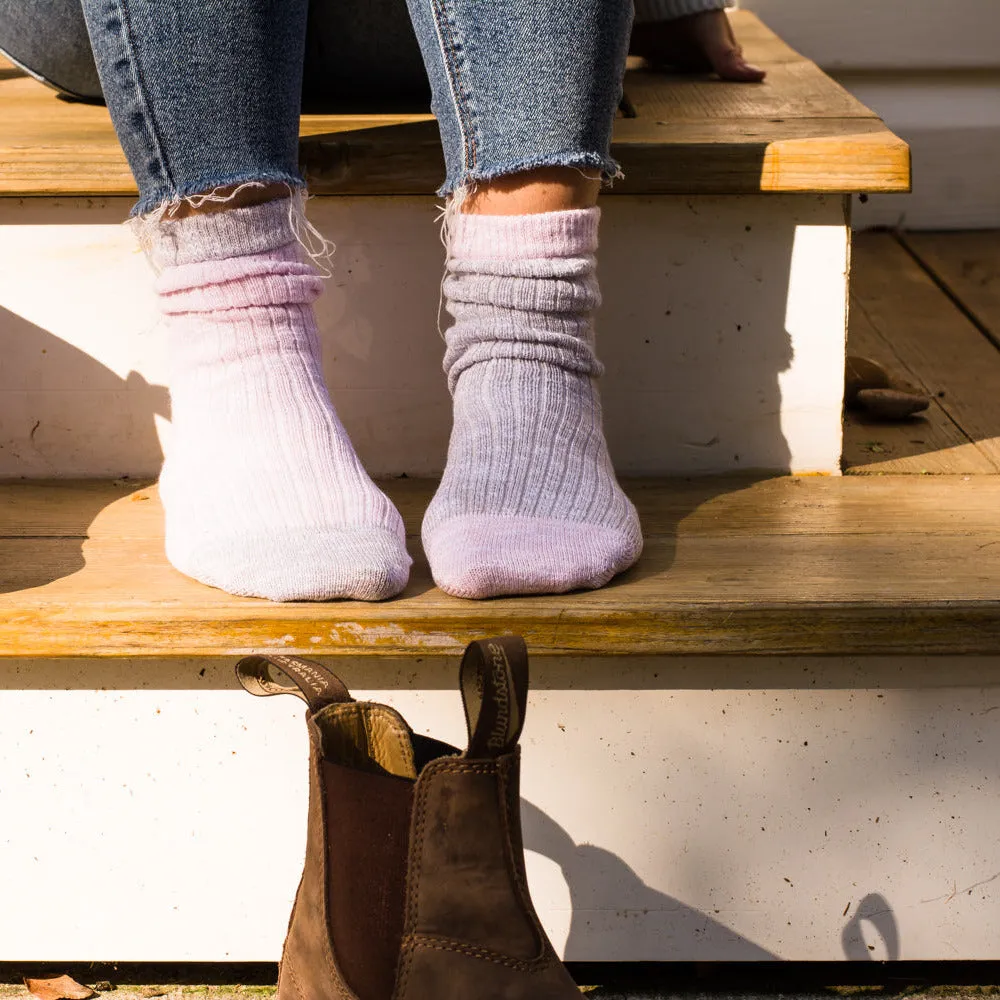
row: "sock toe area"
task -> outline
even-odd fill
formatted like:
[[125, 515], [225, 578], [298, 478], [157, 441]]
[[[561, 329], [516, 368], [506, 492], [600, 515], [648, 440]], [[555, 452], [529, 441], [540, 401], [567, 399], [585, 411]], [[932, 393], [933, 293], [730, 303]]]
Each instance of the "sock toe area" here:
[[406, 586], [412, 561], [399, 534], [378, 526], [334, 529], [324, 528], [276, 531], [257, 536], [216, 536], [180, 546], [167, 537], [167, 556], [177, 569], [203, 583], [236, 595], [264, 598], [276, 602], [348, 599], [379, 601], [395, 596]]
[[474, 599], [511, 595], [550, 594], [601, 587], [638, 560], [643, 544], [638, 525], [613, 528], [595, 524], [536, 518], [472, 515], [447, 519], [424, 533], [423, 542], [436, 585], [452, 596]]

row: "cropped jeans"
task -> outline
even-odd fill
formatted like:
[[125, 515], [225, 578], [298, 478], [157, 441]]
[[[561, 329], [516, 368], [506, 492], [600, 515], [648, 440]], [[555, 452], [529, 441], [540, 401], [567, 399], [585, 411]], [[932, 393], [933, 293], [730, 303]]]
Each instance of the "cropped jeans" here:
[[[439, 193], [448, 194], [483, 181], [546, 166], [574, 167], [613, 177], [618, 169], [610, 154], [611, 129], [619, 102], [633, 9], [632, 0], [406, 0], [412, 31], [406, 27], [402, 0], [81, 0], [103, 92], [141, 194], [135, 213], [148, 213], [163, 204], [247, 182], [303, 184], [298, 168], [298, 123], [303, 93], [329, 100], [356, 91], [362, 80], [369, 95], [380, 90], [376, 81], [389, 77], [389, 90], [417, 92], [427, 85], [412, 72], [419, 46], [445, 153], [446, 176]], [[16, 7], [23, 22], [27, 4], [72, 23], [80, 0], [0, 0], [0, 48], [7, 48], [2, 34]]]

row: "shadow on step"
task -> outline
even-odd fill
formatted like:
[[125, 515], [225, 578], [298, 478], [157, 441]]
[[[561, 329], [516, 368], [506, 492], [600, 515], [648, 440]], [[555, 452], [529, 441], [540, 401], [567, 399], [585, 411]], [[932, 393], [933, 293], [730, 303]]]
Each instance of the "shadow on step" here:
[[587, 960], [610, 922], [620, 927], [623, 917], [635, 916], [635, 933], [632, 944], [636, 954], [658, 953], [670, 960], [681, 960], [713, 948], [725, 953], [730, 961], [769, 961], [778, 957], [709, 916], [645, 884], [639, 875], [621, 858], [607, 849], [592, 844], [577, 844], [566, 830], [536, 806], [522, 798], [522, 817], [525, 848], [549, 858], [560, 867], [570, 892], [572, 916], [564, 954], [568, 960]]
[[[168, 392], [133, 371], [123, 378], [88, 354], [9, 310], [0, 311], [0, 482], [98, 476], [113, 480], [161, 455], [154, 416], [169, 416]], [[107, 483], [74, 492], [72, 504], [59, 503], [54, 489], [49, 500], [43, 483], [32, 482], [21, 487], [32, 492], [33, 516], [21, 519], [15, 529], [0, 511], [0, 593], [35, 588], [83, 569], [82, 546], [94, 517], [123, 492]], [[28, 565], [17, 563], [14, 550], [15, 540], [33, 536], [45, 554]]]
[[780, 473], [759, 472], [755, 474], [708, 475], [670, 481], [669, 492], [664, 497], [663, 481], [636, 479], [623, 481], [623, 487], [639, 513], [644, 539], [643, 555], [635, 566], [610, 582], [604, 589], [611, 590], [640, 582], [659, 578], [663, 584], [662, 598], [664, 603], [686, 596], [670, 585], [670, 571], [674, 565], [682, 522], [701, 507], [720, 497], [750, 489], [756, 483], [779, 477]]
[[[572, 914], [564, 954], [568, 962], [585, 962], [601, 949], [602, 938], [621, 930], [623, 921], [633, 924], [629, 946], [636, 957], [659, 954], [662, 962], [683, 962], [705, 956], [732, 962], [779, 962], [781, 957], [752, 941], [713, 917], [649, 885], [621, 857], [601, 846], [577, 843], [565, 829], [534, 804], [522, 798], [522, 822], [525, 848], [557, 863], [569, 889]], [[844, 958], [850, 962], [871, 962], [879, 941], [887, 961], [898, 961], [901, 953], [899, 928], [892, 906], [882, 894], [870, 893], [858, 902], [850, 916], [845, 913], [841, 941]]]
[[386, 125], [301, 137], [299, 147], [300, 167], [312, 195], [351, 194], [434, 194], [444, 173], [444, 161], [436, 121], [400, 123], [390, 121]]

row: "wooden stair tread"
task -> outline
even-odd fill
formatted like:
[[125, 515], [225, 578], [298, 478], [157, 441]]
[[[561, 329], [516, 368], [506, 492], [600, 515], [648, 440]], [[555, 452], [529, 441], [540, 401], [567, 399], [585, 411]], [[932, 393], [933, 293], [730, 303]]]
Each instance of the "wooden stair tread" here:
[[807, 654], [1000, 653], [1000, 477], [892, 477], [782, 477], [758, 481], [728, 478], [628, 483], [643, 520], [648, 545], [639, 566], [604, 590], [567, 595], [474, 602], [450, 598], [434, 588], [419, 549], [419, 521], [434, 484], [400, 479], [386, 487], [403, 512], [416, 565], [404, 596], [381, 604], [350, 602], [279, 604], [230, 596], [188, 580], [168, 566], [162, 551], [161, 513], [155, 488], [99, 482], [0, 483], [0, 654], [7, 657], [229, 655], [269, 648], [314, 655], [371, 654], [418, 656], [457, 653], [470, 638], [506, 631], [520, 632], [538, 654]]
[[[848, 354], [871, 358], [901, 378], [922, 388], [932, 400], [927, 411], [916, 419], [892, 423], [870, 419], [859, 413], [847, 413], [844, 430], [844, 469], [853, 473], [990, 474], [1000, 472], [1000, 405], [995, 388], [1000, 382], [1000, 353], [994, 345], [1000, 337], [1000, 295], [993, 293], [997, 304], [991, 342], [956, 303], [988, 317], [991, 274], [997, 272], [1000, 259], [1000, 233], [942, 233], [906, 235], [905, 243], [917, 242], [923, 261], [932, 261], [932, 269], [916, 261], [897, 234], [870, 232], [855, 235], [852, 242], [852, 270]], [[939, 287], [944, 270], [954, 301]]]
[[[749, 12], [735, 12], [736, 29], [751, 60], [769, 69], [769, 79], [759, 86], [725, 83], [706, 77], [678, 77], [632, 69], [624, 86], [631, 115], [616, 122], [613, 153], [622, 163], [626, 177], [612, 189], [623, 194], [693, 194], [809, 191], [813, 192], [906, 191], [910, 184], [909, 149], [871, 112], [812, 63], [792, 50]], [[65, 102], [30, 77], [0, 78], [0, 196], [78, 196], [133, 195], [136, 189], [104, 108]], [[438, 187], [444, 172], [436, 126], [429, 115], [308, 115], [301, 120], [301, 160], [313, 194], [430, 194]]]

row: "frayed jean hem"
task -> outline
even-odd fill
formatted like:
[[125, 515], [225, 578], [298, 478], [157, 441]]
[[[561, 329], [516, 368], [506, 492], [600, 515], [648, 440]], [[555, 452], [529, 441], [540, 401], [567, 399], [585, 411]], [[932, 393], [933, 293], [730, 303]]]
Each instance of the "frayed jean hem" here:
[[179, 188], [163, 186], [143, 194], [130, 212], [130, 218], [140, 218], [150, 215], [158, 216], [169, 213], [171, 207], [185, 203], [197, 205], [209, 201], [227, 199], [213, 195], [221, 189], [242, 187], [246, 185], [263, 186], [275, 184], [287, 185], [290, 192], [305, 191], [306, 185], [301, 176], [283, 171], [249, 173], [218, 177], [186, 183]]
[[[247, 180], [225, 179], [206, 191], [200, 184], [194, 194], [177, 193], [167, 200], [158, 202], [148, 213], [141, 210], [147, 198], [140, 201], [129, 223], [139, 243], [157, 274], [165, 267], [188, 262], [182, 259], [178, 234], [186, 231], [189, 244], [197, 232], [203, 237], [194, 259], [201, 260], [268, 251], [282, 245], [281, 239], [295, 240], [324, 277], [332, 276], [332, 257], [336, 247], [306, 219], [305, 204], [308, 196], [304, 183], [293, 175], [274, 172]], [[282, 185], [286, 191], [276, 197], [256, 204], [237, 206], [230, 205], [244, 189], [270, 187]], [[227, 209], [177, 219], [171, 209], [185, 203], [199, 210], [210, 203]]]
[[614, 159], [596, 152], [563, 152], [545, 154], [488, 167], [478, 167], [465, 170], [457, 176], [449, 176], [436, 193], [441, 197], [448, 197], [462, 191], [474, 190], [479, 183], [547, 167], [566, 167], [583, 171], [588, 170], [599, 171], [602, 181], [608, 186], [623, 176], [619, 164]]

